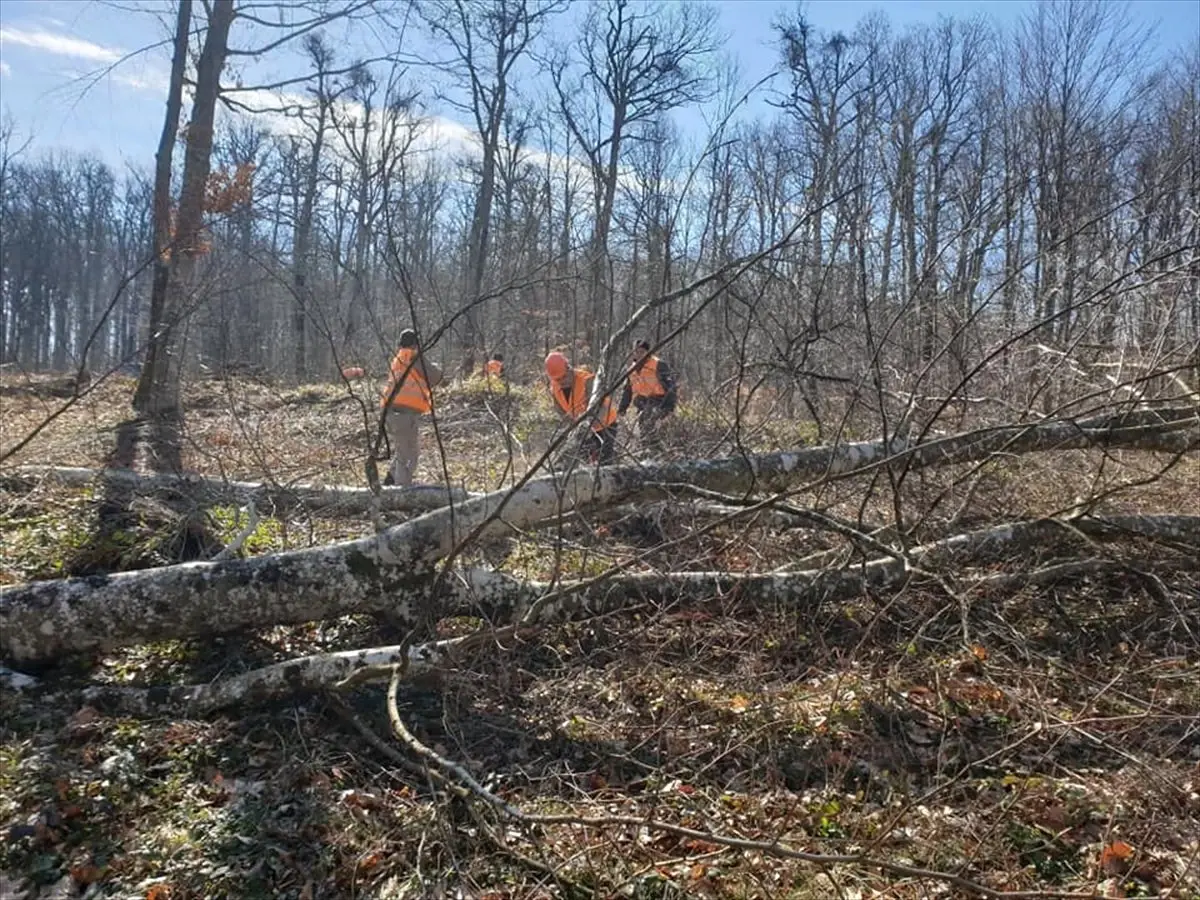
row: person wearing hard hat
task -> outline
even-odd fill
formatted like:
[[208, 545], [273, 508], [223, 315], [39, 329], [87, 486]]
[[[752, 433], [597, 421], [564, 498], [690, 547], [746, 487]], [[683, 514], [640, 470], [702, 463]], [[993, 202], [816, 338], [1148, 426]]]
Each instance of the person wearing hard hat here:
[[[590, 406], [590, 384], [595, 374], [581, 366], [571, 366], [566, 356], [558, 351], [549, 354], [545, 361], [545, 370], [550, 383], [551, 394], [560, 411], [572, 421], [578, 421]], [[615, 460], [615, 445], [617, 426], [617, 414], [609, 398], [605, 397], [582, 442], [595, 462], [606, 464]]]
[[413, 329], [405, 329], [399, 337], [399, 348], [391, 363], [388, 385], [381, 399], [386, 431], [392, 451], [392, 459], [383, 485], [411, 486], [419, 460], [419, 422], [422, 415], [432, 410], [432, 389], [443, 380], [443, 374], [439, 367], [422, 357], [416, 333]]
[[639, 340], [633, 350], [631, 357], [634, 364], [629, 373], [618, 408], [618, 414], [624, 415], [631, 403], [638, 411], [638, 430], [643, 440], [656, 445], [660, 444], [659, 426], [663, 419], [675, 411], [677, 400], [676, 380], [670, 366], [658, 357], [650, 354], [651, 344], [645, 340]]

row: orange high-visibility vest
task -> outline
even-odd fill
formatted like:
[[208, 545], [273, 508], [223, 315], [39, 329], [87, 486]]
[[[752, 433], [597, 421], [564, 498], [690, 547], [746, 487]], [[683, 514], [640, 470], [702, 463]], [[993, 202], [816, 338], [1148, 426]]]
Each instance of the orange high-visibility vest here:
[[502, 361], [496, 360], [490, 360], [486, 363], [485, 370], [485, 375], [490, 378], [499, 378], [503, 376], [503, 371], [504, 365]]
[[420, 413], [427, 413], [431, 411], [432, 402], [430, 389], [421, 368], [412, 364], [417, 355], [417, 350], [413, 348], [401, 348], [396, 354], [391, 364], [388, 386], [381, 401], [381, 406], [386, 406], [398, 379], [403, 376], [404, 379], [391, 401], [391, 406], [413, 410]]
[[643, 361], [641, 365], [630, 373], [630, 383], [632, 394], [636, 397], [642, 397], [655, 398], [665, 396], [666, 392], [658, 378], [657, 370], [659, 359], [654, 356], [648, 356]]
[[[570, 399], [566, 397], [558, 381], [551, 379], [551, 392], [556, 403], [563, 412], [575, 419], [580, 418], [588, 408], [590, 404], [588, 383], [593, 379], [594, 375], [584, 367], [575, 367], [573, 371], [573, 381]], [[610, 400], [606, 396], [591, 427], [596, 431], [602, 430], [617, 420], [617, 412]]]

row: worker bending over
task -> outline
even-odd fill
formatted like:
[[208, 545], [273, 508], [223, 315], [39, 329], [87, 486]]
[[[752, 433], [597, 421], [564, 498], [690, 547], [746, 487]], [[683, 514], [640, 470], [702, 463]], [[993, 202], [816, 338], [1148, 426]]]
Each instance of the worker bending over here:
[[[550, 382], [551, 394], [560, 411], [573, 422], [580, 420], [590, 405], [590, 383], [595, 375], [585, 367], [580, 366], [572, 367], [565, 355], [560, 352], [552, 352], [545, 359], [545, 370]], [[605, 397], [581, 443], [592, 461], [603, 465], [615, 460], [615, 444], [617, 428], [617, 414], [609, 398]]]
[[650, 343], [639, 339], [632, 353], [634, 365], [630, 372], [619, 404], [618, 413], [624, 415], [631, 402], [638, 411], [638, 429], [643, 441], [660, 446], [661, 442], [658, 427], [664, 418], [675, 411], [677, 400], [676, 382], [673, 372], [664, 360], [650, 354]]
[[399, 348], [391, 363], [388, 384], [381, 400], [386, 430], [392, 451], [392, 459], [383, 485], [411, 486], [419, 460], [419, 422], [422, 415], [430, 412], [432, 408], [431, 388], [436, 386], [444, 379], [440, 368], [422, 357], [415, 330], [407, 329], [400, 334]]

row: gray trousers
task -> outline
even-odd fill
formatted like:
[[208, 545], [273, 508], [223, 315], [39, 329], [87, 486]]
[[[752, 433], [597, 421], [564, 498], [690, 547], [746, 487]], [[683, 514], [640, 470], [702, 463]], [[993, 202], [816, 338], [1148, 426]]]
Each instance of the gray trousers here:
[[412, 485], [419, 459], [420, 446], [419, 433], [420, 412], [393, 406], [386, 414], [385, 425], [392, 453], [389, 471], [395, 485], [408, 487]]

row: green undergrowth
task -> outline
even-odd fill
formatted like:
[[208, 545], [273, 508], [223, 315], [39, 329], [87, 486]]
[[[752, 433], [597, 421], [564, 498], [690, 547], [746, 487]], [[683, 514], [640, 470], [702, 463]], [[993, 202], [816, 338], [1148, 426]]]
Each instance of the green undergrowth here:
[[[247, 533], [241, 545], [243, 553], [253, 555], [281, 550], [285, 548], [283, 526], [279, 519], [271, 516], [258, 516], [254, 528]], [[248, 510], [233, 506], [212, 506], [207, 511], [215, 527], [216, 538], [224, 544], [232, 543], [243, 534], [250, 523]]]
[[[231, 505], [181, 511], [163, 503], [141, 498], [114, 508], [97, 498], [90, 489], [61, 494], [52, 507], [39, 511], [23, 503], [0, 511], [0, 530], [4, 544], [0, 559], [0, 583], [126, 571], [212, 557], [240, 536], [248, 522], [246, 510]], [[259, 516], [255, 527], [242, 541], [240, 555], [253, 555], [286, 549], [285, 524], [272, 516]]]

